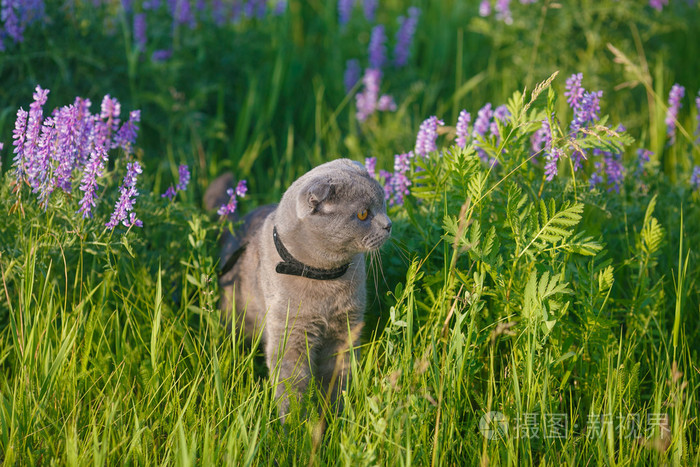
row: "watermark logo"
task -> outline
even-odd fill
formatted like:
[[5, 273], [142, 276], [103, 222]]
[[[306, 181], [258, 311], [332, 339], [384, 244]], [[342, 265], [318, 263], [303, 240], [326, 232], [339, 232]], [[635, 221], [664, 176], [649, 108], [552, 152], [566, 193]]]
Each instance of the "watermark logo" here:
[[479, 430], [484, 437], [488, 439], [503, 438], [507, 436], [508, 432], [508, 419], [502, 412], [492, 411], [484, 414], [479, 421]]

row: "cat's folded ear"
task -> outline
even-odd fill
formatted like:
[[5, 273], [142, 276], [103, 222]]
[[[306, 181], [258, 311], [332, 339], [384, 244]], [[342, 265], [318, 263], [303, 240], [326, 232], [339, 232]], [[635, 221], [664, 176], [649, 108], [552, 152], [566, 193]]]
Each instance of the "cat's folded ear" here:
[[313, 179], [302, 189], [297, 199], [297, 214], [299, 218], [303, 218], [307, 216], [318, 212], [322, 203], [332, 196], [335, 191], [335, 186], [327, 179]]

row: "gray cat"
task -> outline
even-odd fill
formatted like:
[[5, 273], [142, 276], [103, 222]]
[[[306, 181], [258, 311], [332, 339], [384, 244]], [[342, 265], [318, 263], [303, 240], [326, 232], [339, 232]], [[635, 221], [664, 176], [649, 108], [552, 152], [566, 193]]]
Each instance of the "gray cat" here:
[[[242, 228], [223, 239], [221, 258], [225, 273], [220, 278], [221, 306], [226, 324], [244, 330], [250, 340], [261, 331], [267, 364], [276, 387], [276, 395], [283, 421], [288, 411], [290, 396], [300, 396], [314, 377], [332, 401], [336, 401], [348, 382], [350, 375], [351, 349], [356, 349], [366, 303], [366, 278], [364, 253], [378, 249], [389, 238], [392, 224], [387, 215], [383, 189], [360, 164], [347, 159], [339, 159], [318, 166], [296, 180], [283, 195], [279, 204], [260, 207], [246, 216]], [[227, 201], [226, 188], [232, 185], [232, 176], [228, 173], [214, 181], [205, 193], [205, 205], [210, 209]]]

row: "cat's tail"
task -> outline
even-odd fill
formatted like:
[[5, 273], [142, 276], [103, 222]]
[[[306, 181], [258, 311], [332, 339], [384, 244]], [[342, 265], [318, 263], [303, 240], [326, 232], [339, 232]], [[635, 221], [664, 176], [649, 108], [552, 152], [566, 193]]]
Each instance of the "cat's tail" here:
[[210, 183], [204, 195], [204, 208], [209, 211], [217, 209], [229, 201], [229, 197], [227, 193], [227, 190], [234, 187], [234, 175], [230, 172], [226, 172], [218, 177]]

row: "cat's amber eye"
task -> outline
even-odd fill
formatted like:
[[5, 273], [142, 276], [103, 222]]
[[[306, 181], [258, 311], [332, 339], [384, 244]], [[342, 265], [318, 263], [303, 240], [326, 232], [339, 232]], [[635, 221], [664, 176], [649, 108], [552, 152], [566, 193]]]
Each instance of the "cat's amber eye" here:
[[357, 216], [359, 220], [363, 221], [367, 219], [368, 215], [368, 210], [365, 209], [357, 213]]

